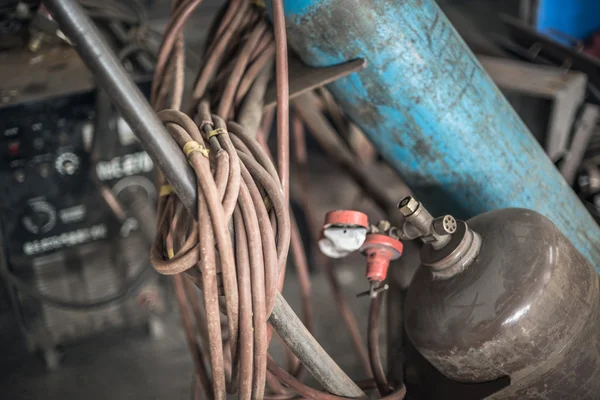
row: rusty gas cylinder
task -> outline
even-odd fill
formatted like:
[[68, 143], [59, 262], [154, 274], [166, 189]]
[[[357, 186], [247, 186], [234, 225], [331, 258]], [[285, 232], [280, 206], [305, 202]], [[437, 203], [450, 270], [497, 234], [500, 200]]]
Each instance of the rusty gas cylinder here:
[[458, 228], [446, 245], [436, 249], [430, 243], [423, 246], [421, 256], [422, 263], [408, 290], [404, 309], [406, 330], [411, 341], [421, 354], [442, 374], [456, 381], [472, 383], [492, 381], [504, 377], [510, 377], [510, 385], [488, 398], [497, 399], [600, 399], [600, 313], [599, 278], [591, 265], [547, 218], [533, 211], [522, 209], [502, 209], [482, 214], [466, 222], [458, 221]]

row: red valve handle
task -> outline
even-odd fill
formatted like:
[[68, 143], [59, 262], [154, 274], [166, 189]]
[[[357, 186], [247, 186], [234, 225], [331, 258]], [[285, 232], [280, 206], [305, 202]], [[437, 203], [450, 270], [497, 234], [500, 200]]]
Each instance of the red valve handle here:
[[325, 227], [333, 225], [339, 225], [358, 226], [368, 228], [368, 216], [362, 212], [351, 210], [335, 210], [327, 213], [325, 217]]
[[402, 255], [403, 247], [402, 243], [398, 240], [386, 235], [380, 234], [369, 234], [361, 248], [361, 252], [367, 256], [367, 267], [366, 276], [368, 280], [380, 282], [386, 280], [387, 272], [389, 267], [390, 261], [398, 259]]

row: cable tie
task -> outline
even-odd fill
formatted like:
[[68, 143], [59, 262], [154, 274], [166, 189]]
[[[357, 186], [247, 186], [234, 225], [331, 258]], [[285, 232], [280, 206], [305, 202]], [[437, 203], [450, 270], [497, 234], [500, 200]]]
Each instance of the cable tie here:
[[174, 191], [173, 187], [169, 184], [165, 184], [161, 186], [159, 195], [160, 197], [164, 197], [169, 195], [173, 193]]
[[212, 129], [208, 134], [207, 137], [209, 140], [211, 137], [223, 134], [227, 134], [228, 133], [226, 129], [222, 128]]
[[174, 249], [172, 248], [168, 248], [167, 251], [168, 258], [170, 259], [174, 258]]
[[209, 151], [205, 146], [193, 140], [189, 141], [184, 145], [183, 150], [187, 158], [190, 159], [191, 155], [195, 152], [199, 152], [204, 156], [208, 158], [209, 154]]

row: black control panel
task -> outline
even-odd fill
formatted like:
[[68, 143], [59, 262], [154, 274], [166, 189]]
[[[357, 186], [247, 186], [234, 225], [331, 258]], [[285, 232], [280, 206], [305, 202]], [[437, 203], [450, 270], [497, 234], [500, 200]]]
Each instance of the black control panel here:
[[124, 226], [111, 216], [111, 211], [100, 194], [100, 187], [92, 174], [116, 195], [133, 185], [154, 193], [152, 181], [153, 164], [148, 155], [143, 151], [125, 122], [117, 117], [112, 125], [119, 139], [109, 159], [99, 159], [93, 172], [90, 151], [94, 133], [95, 107], [96, 92], [86, 92], [63, 97], [0, 108], [0, 153], [3, 161], [0, 166], [0, 185], [4, 196], [0, 196], [0, 207], [5, 243], [10, 258], [32, 257], [54, 251], [125, 233], [121, 229], [135, 229], [135, 221]]
[[[23, 48], [0, 53], [0, 75], [8, 79], [0, 79], [0, 224], [3, 255], [6, 261], [0, 279], [0, 336], [6, 339], [0, 347], [0, 353], [20, 358], [18, 347], [41, 351], [49, 366], [54, 364], [53, 346], [85, 338], [109, 329], [117, 329], [146, 323], [157, 309], [160, 300], [154, 301], [150, 308], [143, 298], [160, 298], [160, 288], [152, 273], [149, 258], [148, 231], [143, 234], [129, 204], [144, 204], [151, 211], [156, 195], [154, 165], [129, 127], [113, 108], [107, 95], [98, 89], [95, 79], [70, 46], [46, 46], [35, 53]], [[143, 93], [150, 94], [150, 70], [129, 65], [136, 82]], [[21, 282], [20, 290], [8, 282], [12, 280]]]

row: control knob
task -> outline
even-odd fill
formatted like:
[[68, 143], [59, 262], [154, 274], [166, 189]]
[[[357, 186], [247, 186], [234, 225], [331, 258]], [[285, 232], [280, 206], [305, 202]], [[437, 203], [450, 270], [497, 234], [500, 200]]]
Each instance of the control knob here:
[[22, 219], [23, 226], [31, 233], [35, 234], [48, 233], [56, 224], [56, 213], [55, 209], [51, 204], [44, 200], [35, 200], [28, 203], [26, 207], [25, 214]]
[[62, 175], [74, 175], [77, 171], [79, 167], [80, 161], [78, 156], [74, 153], [66, 152], [68, 153], [63, 153], [58, 156], [55, 161], [55, 167], [58, 172]]

